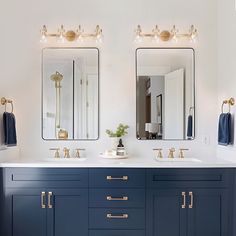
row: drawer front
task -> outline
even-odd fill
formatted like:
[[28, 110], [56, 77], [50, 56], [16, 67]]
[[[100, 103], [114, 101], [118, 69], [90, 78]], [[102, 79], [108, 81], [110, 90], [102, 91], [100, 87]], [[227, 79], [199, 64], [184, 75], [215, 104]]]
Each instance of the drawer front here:
[[89, 228], [92, 229], [145, 229], [145, 210], [143, 209], [131, 209], [121, 208], [117, 209], [111, 208], [102, 209], [96, 208], [90, 208], [89, 211]]
[[194, 187], [229, 187], [232, 183], [232, 179], [233, 174], [232, 170], [228, 169], [229, 170], [221, 169], [192, 169], [188, 168], [188, 169], [175, 168], [173, 169], [151, 169], [147, 170], [147, 187], [149, 188], [162, 187], [160, 188], [167, 187], [174, 187], [178, 188], [189, 187], [189, 186]]
[[114, 189], [108, 188], [110, 189], [90, 189], [89, 192], [89, 206], [92, 207], [114, 207], [127, 208], [125, 207], [141, 208], [145, 207], [145, 189]]
[[89, 181], [90, 187], [95, 188], [144, 188], [145, 186], [145, 170], [143, 169], [128, 169], [124, 168], [124, 169], [111, 168], [105, 169], [106, 168], [102, 168], [98, 169], [90, 169], [89, 172]]
[[89, 236], [145, 236], [145, 231], [143, 230], [90, 230], [89, 232]]
[[88, 169], [66, 168], [5, 168], [5, 181], [6, 187], [20, 187], [29, 188], [52, 187], [75, 188], [88, 187]]

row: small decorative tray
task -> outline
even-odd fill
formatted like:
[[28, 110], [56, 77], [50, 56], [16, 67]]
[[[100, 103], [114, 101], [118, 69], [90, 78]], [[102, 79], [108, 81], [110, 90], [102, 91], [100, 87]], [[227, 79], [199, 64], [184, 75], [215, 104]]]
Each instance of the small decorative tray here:
[[126, 159], [130, 156], [128, 155], [121, 156], [119, 155], [109, 155], [102, 153], [101, 152], [99, 156], [106, 159]]

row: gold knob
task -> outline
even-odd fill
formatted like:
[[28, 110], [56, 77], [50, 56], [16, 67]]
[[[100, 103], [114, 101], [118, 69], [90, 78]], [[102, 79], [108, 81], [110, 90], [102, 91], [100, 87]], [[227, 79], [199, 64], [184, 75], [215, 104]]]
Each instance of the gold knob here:
[[76, 156], [74, 157], [79, 158], [80, 158], [80, 151], [84, 151], [85, 149], [78, 148], [74, 150], [76, 150]]
[[153, 149], [153, 151], [157, 151], [157, 158], [163, 158], [162, 151], [164, 149], [160, 148], [156, 148], [158, 149]]
[[60, 158], [60, 153], [59, 152], [60, 148], [50, 148], [51, 151], [55, 151], [54, 158]]
[[179, 151], [179, 158], [184, 158], [184, 151], [188, 151], [189, 149], [184, 148], [180, 148]]

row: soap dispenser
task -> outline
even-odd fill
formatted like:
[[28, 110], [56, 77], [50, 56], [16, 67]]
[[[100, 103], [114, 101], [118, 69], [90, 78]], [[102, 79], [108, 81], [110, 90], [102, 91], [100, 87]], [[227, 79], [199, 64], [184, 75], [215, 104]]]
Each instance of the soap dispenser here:
[[122, 142], [122, 138], [121, 140], [120, 138], [119, 143], [117, 147], [117, 156], [125, 156], [126, 153], [125, 150], [124, 146]]

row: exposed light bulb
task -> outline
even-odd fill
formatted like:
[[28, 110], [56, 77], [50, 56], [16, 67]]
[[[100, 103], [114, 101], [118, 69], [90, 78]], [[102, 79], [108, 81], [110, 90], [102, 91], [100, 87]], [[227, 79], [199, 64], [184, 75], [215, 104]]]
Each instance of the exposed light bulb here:
[[64, 33], [65, 33], [64, 27], [62, 24], [60, 28], [58, 31], [59, 35], [58, 38], [57, 42], [58, 40], [58, 43], [64, 43], [65, 41]]
[[96, 39], [96, 43], [102, 43], [104, 38], [102, 31], [102, 29], [98, 26], [100, 25], [97, 25], [95, 31]]
[[77, 42], [79, 43], [83, 43], [84, 41], [84, 39], [81, 33], [77, 38]]
[[192, 25], [189, 32], [190, 32], [189, 39], [190, 37], [190, 42], [195, 43], [197, 42], [198, 34], [197, 29], [194, 29], [196, 28]]
[[152, 30], [153, 34], [152, 40], [157, 43], [159, 43], [160, 39], [159, 34], [160, 36], [160, 31], [157, 25], [156, 25], [154, 29]]
[[142, 30], [140, 25], [138, 25], [136, 30], [135, 31], [135, 35], [134, 42], [137, 43], [141, 43], [143, 40], [142, 34]]
[[175, 43], [179, 42], [178, 41], [178, 28], [177, 30], [175, 25], [174, 25], [171, 31], [172, 39], [171, 40]]
[[42, 43], [46, 43], [47, 41], [47, 29], [45, 25], [44, 25], [42, 29], [40, 30], [41, 36], [40, 42]]

